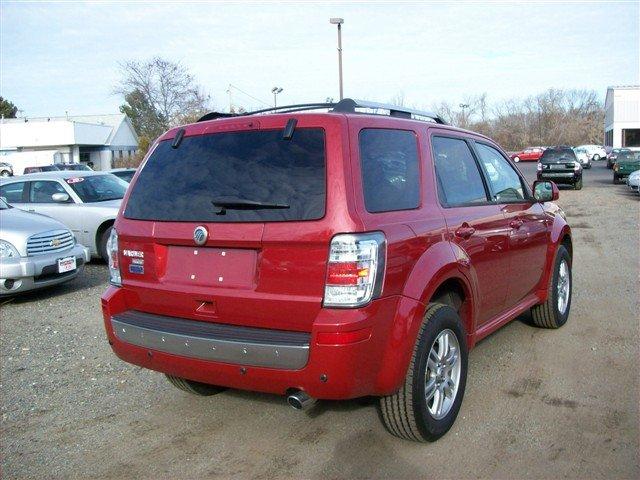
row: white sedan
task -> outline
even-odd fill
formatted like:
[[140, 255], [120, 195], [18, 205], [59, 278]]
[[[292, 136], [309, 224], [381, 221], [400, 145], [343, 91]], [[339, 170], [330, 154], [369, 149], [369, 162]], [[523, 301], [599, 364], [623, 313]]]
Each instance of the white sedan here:
[[66, 225], [73, 233], [79, 242], [90, 248], [92, 256], [108, 259], [106, 245], [122, 200], [128, 186], [126, 182], [109, 173], [88, 171], [56, 171], [54, 172], [39, 173], [0, 179], [0, 195], [9, 204], [20, 209], [49, 216]]

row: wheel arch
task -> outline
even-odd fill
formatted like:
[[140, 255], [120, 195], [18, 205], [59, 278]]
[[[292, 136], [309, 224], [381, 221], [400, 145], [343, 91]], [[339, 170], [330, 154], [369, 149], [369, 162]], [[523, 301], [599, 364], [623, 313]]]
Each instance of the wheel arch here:
[[99, 248], [100, 244], [99, 243], [102, 236], [107, 229], [114, 225], [116, 219], [114, 218], [103, 220], [96, 230], [94, 240], [96, 251], [100, 256]]
[[400, 388], [407, 372], [415, 344], [429, 303], [439, 301], [451, 306], [460, 313], [466, 336], [466, 342], [470, 349], [473, 336], [475, 295], [470, 278], [470, 267], [462, 267], [450, 244], [446, 242], [440, 242], [428, 249], [416, 263], [405, 284], [403, 296], [411, 298], [418, 307], [413, 309], [411, 315], [395, 317], [392, 335], [395, 341], [388, 343], [380, 365], [384, 366], [378, 375], [377, 390], [389, 394]]

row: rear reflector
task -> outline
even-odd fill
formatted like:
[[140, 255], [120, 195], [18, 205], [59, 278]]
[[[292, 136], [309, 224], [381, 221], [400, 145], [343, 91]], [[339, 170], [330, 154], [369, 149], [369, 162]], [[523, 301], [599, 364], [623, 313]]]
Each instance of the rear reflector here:
[[316, 337], [316, 343], [322, 345], [342, 345], [355, 343], [369, 339], [371, 335], [371, 329], [369, 328], [354, 331], [342, 332], [319, 332]]

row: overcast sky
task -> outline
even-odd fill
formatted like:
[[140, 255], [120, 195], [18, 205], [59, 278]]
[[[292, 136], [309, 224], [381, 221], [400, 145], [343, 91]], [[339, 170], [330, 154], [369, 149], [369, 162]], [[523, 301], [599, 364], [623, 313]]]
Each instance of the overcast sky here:
[[[185, 64], [219, 109], [229, 109], [229, 83], [266, 102], [272, 102], [271, 87], [283, 87], [278, 104], [323, 101], [327, 96], [338, 98], [336, 28], [327, 21], [332, 16], [345, 17], [343, 32], [345, 96], [387, 101], [402, 93], [408, 104], [427, 106], [444, 100], [458, 104], [465, 95], [487, 93], [490, 101], [538, 93], [550, 87], [595, 89], [603, 98], [608, 85], [639, 84], [639, 1], [611, 2], [466, 3], [461, 1], [446, 3], [292, 3], [150, 2], [20, 2], [1, 0], [0, 10], [1, 95], [13, 101], [27, 116], [116, 113], [122, 99], [111, 93], [120, 76], [118, 63], [129, 59], [142, 60], [157, 55]], [[234, 89], [233, 102], [249, 108], [262, 105]]]

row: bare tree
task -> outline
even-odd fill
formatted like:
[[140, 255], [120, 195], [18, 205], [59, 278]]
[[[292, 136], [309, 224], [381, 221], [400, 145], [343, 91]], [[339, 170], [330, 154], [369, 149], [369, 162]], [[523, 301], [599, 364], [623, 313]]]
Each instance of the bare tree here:
[[121, 111], [130, 116], [139, 134], [152, 140], [173, 126], [194, 120], [201, 115], [209, 110], [210, 99], [195, 82], [194, 78], [182, 64], [174, 62], [158, 57], [154, 57], [146, 62], [128, 61], [121, 64], [123, 78], [115, 89], [115, 93], [123, 95], [126, 103], [122, 105]]

